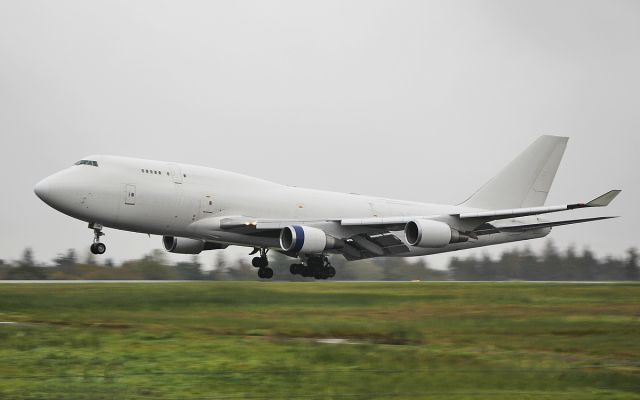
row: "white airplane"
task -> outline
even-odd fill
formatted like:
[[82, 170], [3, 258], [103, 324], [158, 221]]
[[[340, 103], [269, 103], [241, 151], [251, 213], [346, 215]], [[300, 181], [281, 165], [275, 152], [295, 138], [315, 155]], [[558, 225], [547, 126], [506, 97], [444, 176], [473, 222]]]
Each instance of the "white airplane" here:
[[348, 260], [390, 256], [419, 256], [544, 237], [556, 226], [613, 218], [603, 217], [550, 221], [540, 218], [541, 214], [591, 207], [607, 206], [621, 191], [613, 190], [589, 202], [544, 207], [545, 201], [568, 141], [567, 137], [541, 136], [497, 175], [460, 205], [440, 205], [292, 187], [217, 169], [168, 162], [103, 155], [89, 156], [37, 183], [34, 189], [37, 196], [56, 210], [88, 223], [94, 233], [93, 254], [103, 254], [107, 248], [100, 240], [103, 227], [163, 236], [162, 240], [167, 252], [198, 255], [202, 250], [223, 249], [230, 245], [249, 246], [259, 255], [252, 260], [260, 278], [271, 278], [274, 271], [268, 267], [267, 251], [277, 251], [302, 261], [291, 265], [290, 273], [320, 279], [332, 278], [336, 272], [328, 261], [327, 254], [341, 254]]

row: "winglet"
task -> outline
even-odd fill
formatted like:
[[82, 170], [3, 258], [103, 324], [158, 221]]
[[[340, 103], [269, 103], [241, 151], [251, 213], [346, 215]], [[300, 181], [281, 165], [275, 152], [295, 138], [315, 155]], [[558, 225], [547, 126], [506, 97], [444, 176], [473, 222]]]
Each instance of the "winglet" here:
[[621, 192], [621, 190], [612, 190], [596, 198], [585, 204], [586, 207], [604, 207], [609, 205]]

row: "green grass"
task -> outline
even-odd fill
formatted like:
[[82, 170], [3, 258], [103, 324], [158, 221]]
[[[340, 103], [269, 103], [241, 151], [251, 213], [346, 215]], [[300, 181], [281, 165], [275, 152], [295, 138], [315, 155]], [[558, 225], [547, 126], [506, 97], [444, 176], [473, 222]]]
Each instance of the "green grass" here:
[[[448, 283], [350, 283], [205, 282], [199, 283], [0, 284], [0, 321], [19, 322], [23, 325], [0, 325], [0, 398], [19, 399], [224, 399], [259, 398], [363, 399], [378, 398], [411, 399], [421, 398], [438, 399], [559, 399], [640, 399], [640, 284]], [[348, 339], [344, 344], [326, 344], [317, 341], [328, 338]]]

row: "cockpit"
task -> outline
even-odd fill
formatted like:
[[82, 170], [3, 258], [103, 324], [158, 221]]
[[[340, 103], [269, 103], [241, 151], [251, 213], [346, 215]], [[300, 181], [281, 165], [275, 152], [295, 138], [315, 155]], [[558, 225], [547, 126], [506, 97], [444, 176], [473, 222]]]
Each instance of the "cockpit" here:
[[73, 165], [88, 165], [96, 167], [98, 167], [98, 165], [97, 161], [91, 160], [81, 160], [77, 162]]

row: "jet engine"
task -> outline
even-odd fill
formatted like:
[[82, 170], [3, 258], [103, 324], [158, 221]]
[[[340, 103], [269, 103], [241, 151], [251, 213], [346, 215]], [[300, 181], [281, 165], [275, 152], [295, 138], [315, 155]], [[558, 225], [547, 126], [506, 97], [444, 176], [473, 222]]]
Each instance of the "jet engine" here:
[[163, 236], [163, 243], [165, 248], [168, 252], [182, 254], [198, 254], [204, 250], [222, 249], [227, 247], [227, 245], [210, 242], [207, 242], [203, 240], [179, 237], [167, 236]]
[[297, 225], [291, 225], [282, 229], [280, 235], [280, 245], [283, 250], [289, 253], [298, 254], [313, 254], [322, 253], [324, 250], [334, 248], [338, 246], [338, 241], [334, 238], [328, 235], [320, 229], [312, 227]]
[[452, 228], [446, 223], [438, 221], [426, 219], [420, 219], [408, 222], [405, 227], [405, 234], [407, 241], [410, 245], [418, 247], [433, 248], [443, 247], [451, 243], [457, 243], [469, 241], [469, 237]]

